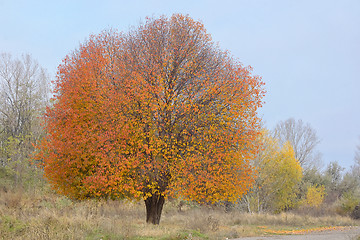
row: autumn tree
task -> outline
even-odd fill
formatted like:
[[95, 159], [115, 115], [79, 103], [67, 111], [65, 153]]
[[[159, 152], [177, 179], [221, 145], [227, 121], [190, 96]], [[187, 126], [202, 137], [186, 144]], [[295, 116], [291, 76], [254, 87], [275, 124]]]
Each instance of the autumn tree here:
[[28, 163], [27, 159], [34, 149], [32, 143], [40, 139], [43, 134], [42, 128], [40, 125], [40, 117], [44, 112], [49, 99], [48, 76], [45, 70], [28, 54], [24, 55], [20, 58], [15, 58], [7, 53], [0, 54], [0, 149], [0, 166], [9, 168], [13, 171], [15, 178], [17, 184], [21, 178], [24, 169]]
[[282, 145], [265, 130], [264, 129], [258, 141], [260, 142], [263, 147], [253, 162], [254, 166], [257, 171], [257, 177], [255, 183], [247, 195], [243, 196], [243, 201], [247, 206], [248, 212], [260, 212], [267, 211], [278, 212], [293, 207], [295, 203], [298, 191], [298, 184], [300, 183], [302, 176], [302, 169], [299, 162], [295, 157], [295, 154], [291, 144], [288, 142]]
[[43, 160], [46, 177], [59, 192], [75, 199], [98, 198], [127, 198], [144, 199], [146, 207], [146, 222], [159, 224], [163, 205], [167, 196], [180, 196], [203, 203], [214, 202], [221, 200], [233, 201], [246, 192], [252, 183], [253, 172], [249, 162], [258, 148], [254, 141], [258, 134], [258, 125], [257, 109], [261, 106], [264, 93], [263, 83], [259, 77], [251, 75], [251, 67], [244, 67], [227, 52], [219, 49], [201, 23], [183, 15], [177, 14], [170, 17], [148, 18], [146, 22], [126, 33], [107, 31], [91, 37], [75, 51], [65, 58], [59, 69], [55, 86], [54, 106], [48, 109], [45, 116], [48, 135], [39, 147], [37, 158]]
[[276, 126], [273, 132], [273, 136], [279, 140], [281, 145], [288, 141], [293, 147], [295, 152], [295, 156], [299, 161], [303, 169], [307, 170], [307, 169], [312, 167], [316, 163], [315, 161], [319, 160], [319, 154], [316, 150], [316, 147], [320, 142], [315, 130], [311, 126], [309, 123], [305, 123], [301, 120], [295, 120], [294, 118], [290, 118], [285, 121], [280, 121]]

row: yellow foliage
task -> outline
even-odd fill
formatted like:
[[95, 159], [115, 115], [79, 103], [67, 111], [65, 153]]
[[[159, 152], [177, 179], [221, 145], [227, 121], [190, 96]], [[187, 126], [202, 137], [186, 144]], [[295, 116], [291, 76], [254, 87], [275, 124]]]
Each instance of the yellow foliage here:
[[293, 206], [298, 188], [298, 184], [302, 177], [302, 169], [299, 162], [295, 157], [295, 153], [291, 144], [287, 142], [282, 146], [280, 146], [277, 140], [273, 138], [264, 130], [260, 140], [263, 146], [263, 147], [254, 163], [258, 173], [256, 184], [248, 195], [248, 200], [252, 199], [252, 202], [257, 202], [257, 211], [267, 210], [271, 210], [278, 212]]
[[325, 192], [325, 186], [321, 185], [320, 186], [314, 185], [307, 187], [306, 202], [309, 206], [315, 207], [319, 207], [322, 203], [324, 199], [326, 193]]

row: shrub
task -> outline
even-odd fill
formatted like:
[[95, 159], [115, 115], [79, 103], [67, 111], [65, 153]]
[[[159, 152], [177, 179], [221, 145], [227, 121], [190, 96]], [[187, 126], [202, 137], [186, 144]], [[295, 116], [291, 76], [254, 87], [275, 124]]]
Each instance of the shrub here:
[[354, 211], [356, 206], [358, 206], [360, 202], [360, 198], [357, 193], [351, 192], [346, 192], [340, 199], [337, 204], [337, 213], [341, 215], [351, 215]]
[[316, 185], [312, 185], [307, 188], [306, 198], [306, 202], [309, 206], [314, 207], [319, 207], [322, 203], [324, 199], [325, 195], [325, 186], [321, 185], [320, 186]]

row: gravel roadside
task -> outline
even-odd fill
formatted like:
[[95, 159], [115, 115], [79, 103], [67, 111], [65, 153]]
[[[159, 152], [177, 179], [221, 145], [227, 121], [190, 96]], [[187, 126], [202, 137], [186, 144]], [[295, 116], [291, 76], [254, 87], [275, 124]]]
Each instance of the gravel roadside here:
[[357, 240], [360, 236], [360, 227], [353, 227], [349, 229], [337, 230], [336, 230], [320, 232], [316, 232], [302, 235], [278, 235], [274, 236], [258, 237], [251, 237], [232, 239], [235, 240]]

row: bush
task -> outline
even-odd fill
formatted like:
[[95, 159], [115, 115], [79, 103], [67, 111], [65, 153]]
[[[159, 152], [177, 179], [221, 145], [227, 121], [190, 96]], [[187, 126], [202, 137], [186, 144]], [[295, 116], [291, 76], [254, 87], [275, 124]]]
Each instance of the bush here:
[[356, 206], [358, 206], [360, 202], [360, 198], [358, 195], [358, 194], [351, 192], [346, 192], [340, 199], [337, 204], [337, 213], [341, 215], [351, 215], [354, 211]]
[[321, 185], [320, 186], [314, 185], [313, 186], [309, 186], [307, 190], [306, 199], [307, 204], [312, 207], [319, 207], [323, 202], [325, 195], [325, 186]]
[[10, 191], [18, 191], [19, 189], [28, 193], [37, 194], [43, 194], [50, 189], [48, 184], [43, 177], [43, 171], [40, 169], [33, 166], [29, 164], [24, 164], [21, 176], [10, 167], [8, 166], [0, 167], [0, 189], [5, 192]]
[[351, 217], [354, 219], [360, 219], [360, 206], [358, 205], [356, 206], [355, 207], [353, 211], [352, 210]]

